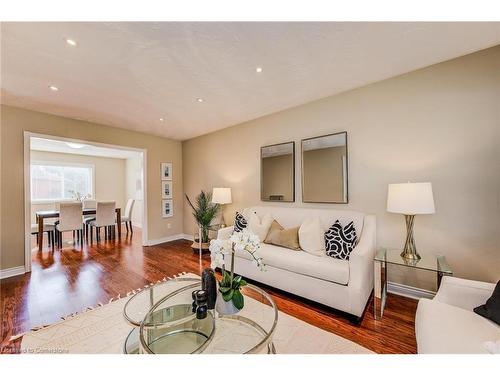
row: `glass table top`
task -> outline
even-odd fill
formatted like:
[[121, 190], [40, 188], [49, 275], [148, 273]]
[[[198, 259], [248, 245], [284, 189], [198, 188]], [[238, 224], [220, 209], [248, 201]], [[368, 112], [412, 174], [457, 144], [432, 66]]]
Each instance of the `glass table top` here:
[[427, 253], [418, 251], [421, 258], [420, 260], [409, 260], [400, 256], [402, 250], [381, 248], [377, 253], [374, 259], [376, 261], [419, 269], [443, 273], [452, 275], [452, 271], [444, 256]]
[[152, 354], [209, 353], [214, 354], [241, 353], [275, 353], [271, 340], [277, 323], [278, 311], [272, 298], [264, 291], [259, 288], [249, 284], [242, 288], [245, 305], [241, 311], [233, 315], [220, 315], [214, 310], [209, 310], [207, 317], [203, 319], [197, 319], [191, 308], [192, 299], [191, 294], [193, 290], [200, 289], [199, 284], [182, 286], [157, 301], [144, 316], [139, 328], [135, 328], [129, 335], [124, 350], [128, 353], [134, 353], [139, 352]]

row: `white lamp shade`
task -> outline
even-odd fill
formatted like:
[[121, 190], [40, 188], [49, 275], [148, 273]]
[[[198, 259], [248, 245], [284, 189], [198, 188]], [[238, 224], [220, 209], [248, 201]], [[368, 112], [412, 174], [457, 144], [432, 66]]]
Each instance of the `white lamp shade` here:
[[387, 211], [393, 213], [399, 213], [408, 215], [423, 214], [431, 214], [435, 212], [434, 202], [431, 183], [427, 182], [423, 183], [411, 183], [389, 184], [388, 188], [387, 207]]
[[231, 188], [213, 188], [212, 197], [212, 203], [223, 204], [227, 204], [232, 203]]

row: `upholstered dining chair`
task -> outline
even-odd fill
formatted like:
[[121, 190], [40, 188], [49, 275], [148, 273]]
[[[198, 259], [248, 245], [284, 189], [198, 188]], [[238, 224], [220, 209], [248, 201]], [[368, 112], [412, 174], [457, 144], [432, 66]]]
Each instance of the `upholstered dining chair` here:
[[44, 235], [42, 234], [46, 232], [48, 236], [48, 243], [50, 248], [51, 246], [53, 250], [54, 249], [55, 241], [55, 225], [51, 224], [48, 224], [44, 223], [43, 228], [43, 230], [41, 234], [39, 232], [38, 224], [33, 224], [31, 227], [31, 233], [32, 235], [36, 235], [37, 242], [37, 244], [39, 239], [39, 235]]
[[90, 242], [92, 245], [93, 239], [93, 228], [96, 227], [96, 240], [99, 241], [101, 236], [100, 234], [100, 230], [103, 226], [105, 230], [105, 241], [109, 236], [109, 238], [114, 237], [116, 218], [116, 204], [113, 200], [113, 202], [97, 202], [96, 216], [95, 220], [89, 222], [90, 228]]
[[128, 199], [125, 210], [124, 214], [125, 215], [121, 217], [121, 223], [125, 223], [127, 232], [128, 233], [130, 227], [130, 232], [133, 233], [132, 224], [132, 220], [131, 222], [132, 217], [132, 213], [135, 201], [134, 199]]
[[82, 212], [82, 202], [69, 202], [67, 203], [60, 203], [59, 212], [59, 222], [56, 226], [56, 232], [58, 239], [58, 245], [62, 248], [62, 232], [73, 231], [73, 239], [75, 239], [74, 234], [76, 231], [77, 235], [77, 242], [79, 241], [83, 247], [83, 235]]
[[[83, 218], [83, 227], [84, 235], [88, 242], [88, 233], [89, 225], [90, 221], [95, 220], [96, 215], [95, 214], [91, 214], [89, 215], [84, 215]], [[85, 200], [82, 202], [83, 210], [88, 209], [94, 209], [94, 211], [97, 207], [97, 201], [95, 200]]]

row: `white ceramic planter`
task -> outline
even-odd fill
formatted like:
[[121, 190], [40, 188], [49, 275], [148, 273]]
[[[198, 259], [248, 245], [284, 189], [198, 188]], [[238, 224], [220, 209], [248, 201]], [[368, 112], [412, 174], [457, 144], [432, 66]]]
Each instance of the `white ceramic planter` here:
[[217, 295], [216, 304], [215, 308], [218, 313], [222, 315], [230, 315], [238, 313], [240, 310], [236, 308], [231, 300], [227, 302], [225, 301], [224, 300], [220, 291], [217, 291]]

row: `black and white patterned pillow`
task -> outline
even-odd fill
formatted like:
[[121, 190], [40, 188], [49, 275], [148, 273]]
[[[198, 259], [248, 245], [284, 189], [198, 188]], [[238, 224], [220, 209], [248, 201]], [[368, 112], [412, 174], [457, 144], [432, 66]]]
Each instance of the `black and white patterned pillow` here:
[[243, 215], [237, 212], [236, 214], [234, 226], [234, 231], [236, 232], [240, 232], [247, 227], [248, 224], [246, 220], [243, 216]]
[[334, 224], [325, 233], [325, 243], [326, 255], [343, 260], [349, 260], [350, 254], [356, 245], [357, 235], [352, 221], [347, 225], [344, 228], [337, 219]]

